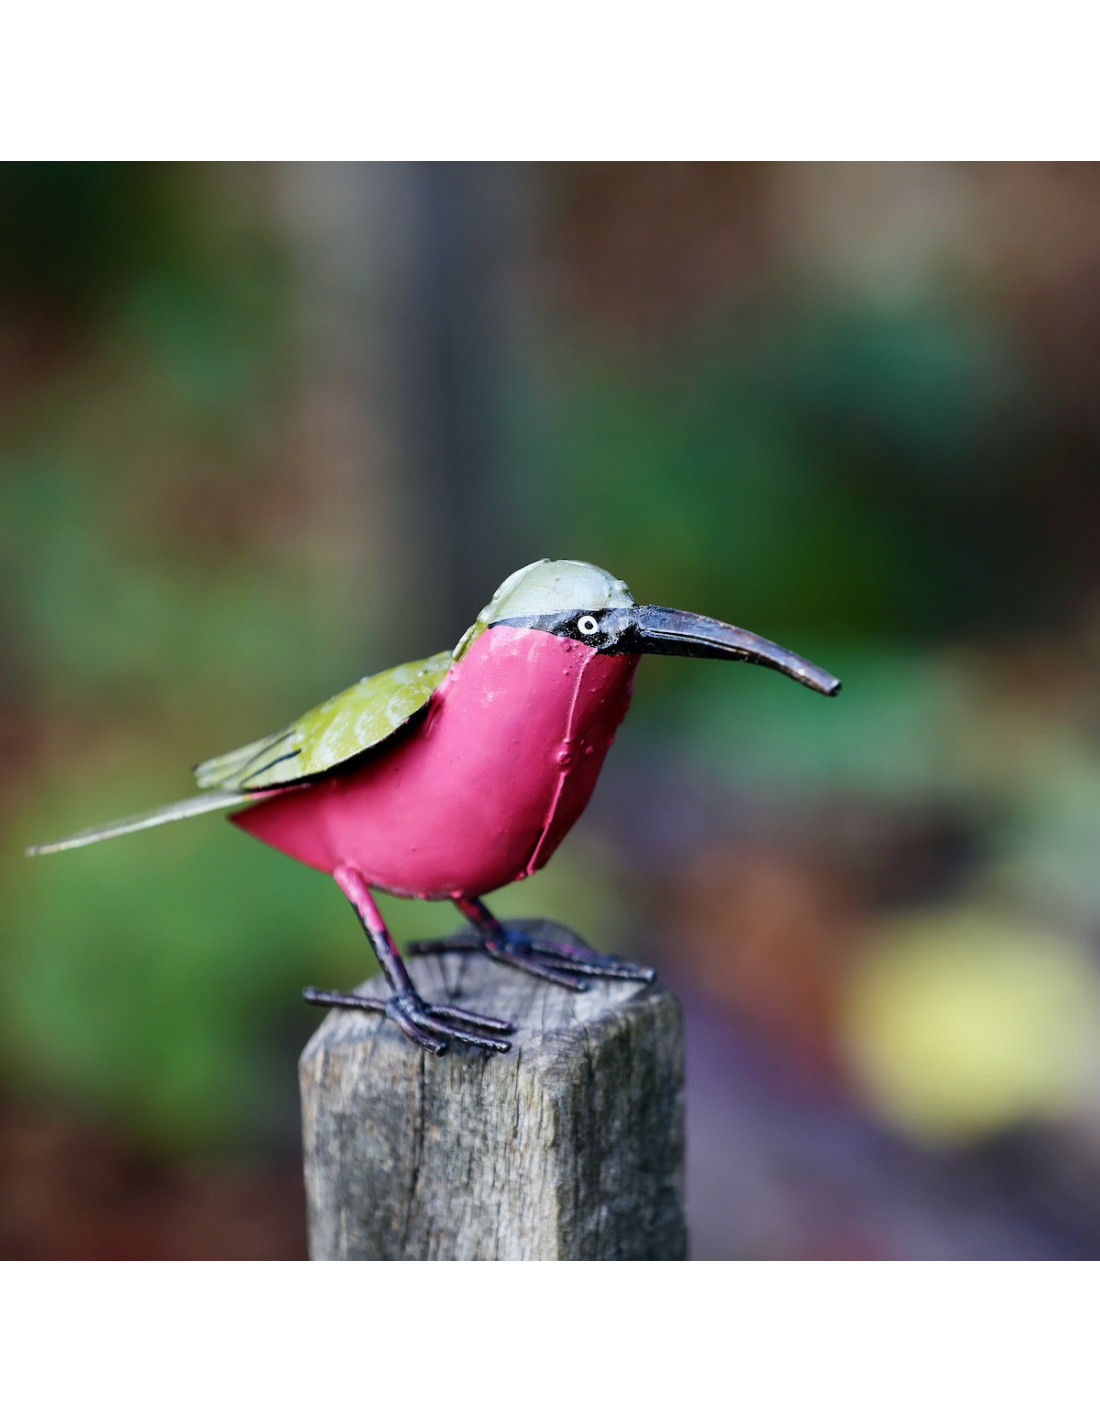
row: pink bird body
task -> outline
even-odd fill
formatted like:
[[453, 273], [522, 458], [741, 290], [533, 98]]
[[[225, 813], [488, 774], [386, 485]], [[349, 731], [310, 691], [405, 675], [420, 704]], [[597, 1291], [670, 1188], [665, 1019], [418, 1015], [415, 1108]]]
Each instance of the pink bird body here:
[[231, 818], [266, 844], [329, 874], [344, 866], [357, 870], [369, 884], [400, 896], [428, 899], [475, 898], [541, 869], [586, 806], [615, 733], [628, 708], [639, 657], [605, 656], [580, 641], [533, 629], [501, 625], [485, 631], [451, 667], [422, 716], [357, 768], [304, 787], [275, 791]]

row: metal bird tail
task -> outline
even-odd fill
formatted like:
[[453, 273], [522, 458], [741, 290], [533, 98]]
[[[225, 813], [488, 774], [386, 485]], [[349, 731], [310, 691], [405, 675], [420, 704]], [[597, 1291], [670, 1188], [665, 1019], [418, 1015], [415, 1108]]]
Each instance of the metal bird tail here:
[[90, 828], [55, 842], [28, 847], [24, 853], [29, 856], [36, 856], [84, 846], [154, 826], [215, 811], [233, 808], [251, 801], [257, 797], [249, 793], [230, 791], [212, 791], [149, 811], [132, 815]]

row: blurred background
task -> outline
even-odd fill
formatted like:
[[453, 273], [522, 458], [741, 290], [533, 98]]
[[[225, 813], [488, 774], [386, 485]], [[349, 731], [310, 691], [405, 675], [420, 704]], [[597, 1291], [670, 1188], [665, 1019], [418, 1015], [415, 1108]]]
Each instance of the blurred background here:
[[[492, 898], [498, 913], [564, 919], [598, 946], [654, 963], [687, 1006], [689, 1211], [696, 1258], [1095, 1258], [1100, 1250], [1100, 363], [1100, 168], [1092, 164], [831, 164], [26, 164], [0, 164], [0, 834], [0, 1255], [11, 1258], [304, 1258], [295, 1058], [318, 1019], [297, 997], [305, 982], [350, 987], [371, 965], [355, 920], [327, 880], [209, 817], [47, 860], [24, 861], [22, 846], [190, 793], [189, 765], [272, 729], [369, 671], [452, 646], [506, 573], [540, 556], [589, 559], [624, 577], [640, 600], [694, 609], [754, 629], [843, 677], [836, 703], [758, 668], [652, 658], [589, 809], [545, 872]], [[453, 928], [453, 910], [382, 899], [398, 940]]]

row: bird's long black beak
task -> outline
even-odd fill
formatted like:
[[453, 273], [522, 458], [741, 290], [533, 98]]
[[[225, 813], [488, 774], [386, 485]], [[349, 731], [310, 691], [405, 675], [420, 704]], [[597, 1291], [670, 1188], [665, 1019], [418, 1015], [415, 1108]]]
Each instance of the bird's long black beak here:
[[629, 622], [623, 628], [617, 648], [628, 652], [745, 661], [772, 668], [824, 695], [835, 696], [841, 688], [840, 680], [821, 668], [790, 651], [753, 633], [698, 614], [657, 606], [636, 606], [622, 610]]

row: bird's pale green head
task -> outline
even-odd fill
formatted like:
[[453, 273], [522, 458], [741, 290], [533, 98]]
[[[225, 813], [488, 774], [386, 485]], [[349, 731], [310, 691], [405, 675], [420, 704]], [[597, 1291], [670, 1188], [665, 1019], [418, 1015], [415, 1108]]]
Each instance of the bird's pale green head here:
[[603, 611], [613, 608], [633, 606], [634, 600], [625, 583], [598, 566], [579, 561], [542, 559], [511, 574], [501, 585], [479, 616], [487, 625], [512, 618], [539, 616], [576, 609]]
[[455, 648], [454, 655], [456, 659], [462, 656], [476, 637], [493, 624], [509, 620], [543, 618], [574, 609], [599, 610], [632, 606], [634, 601], [625, 583], [599, 567], [582, 561], [541, 559], [510, 574], [499, 587]]

